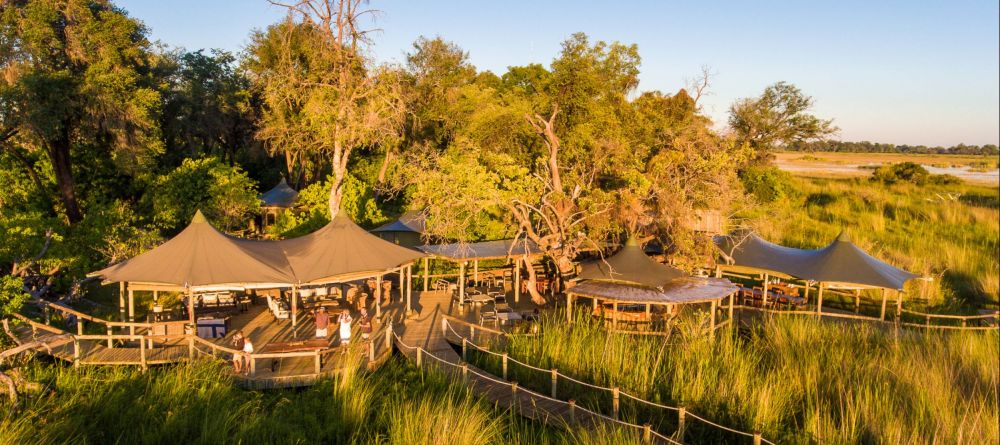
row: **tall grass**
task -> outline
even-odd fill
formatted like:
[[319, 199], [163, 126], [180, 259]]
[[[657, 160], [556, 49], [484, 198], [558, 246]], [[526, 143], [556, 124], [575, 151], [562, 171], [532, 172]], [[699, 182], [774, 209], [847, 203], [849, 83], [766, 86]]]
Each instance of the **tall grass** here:
[[[609, 387], [615, 386], [651, 401], [685, 406], [692, 412], [743, 431], [761, 430], [765, 436], [780, 443], [998, 443], [998, 394], [1000, 387], [1000, 343], [996, 332], [957, 333], [953, 334], [903, 332], [897, 339], [891, 332], [867, 325], [826, 323], [808, 319], [783, 318], [771, 320], [759, 329], [741, 336], [727, 335], [664, 339], [639, 338], [607, 333], [599, 324], [586, 319], [571, 326], [557, 321], [543, 321], [542, 335], [536, 338], [513, 337], [503, 346], [513, 358]], [[623, 401], [623, 411], [636, 423], [651, 422], [667, 434], [674, 431], [676, 413], [627, 407]], [[691, 422], [687, 437], [697, 442], [735, 441], [733, 437]], [[478, 354], [471, 359], [488, 368], [497, 366]], [[531, 383], [546, 391], [548, 378]], [[608, 411], [607, 401], [593, 400], [594, 404]], [[570, 385], [560, 382], [560, 391], [575, 391]], [[514, 377], [529, 383], [526, 376]]]
[[996, 305], [1000, 294], [1000, 261], [997, 254], [1000, 247], [1000, 197], [996, 188], [970, 185], [935, 185], [919, 186], [907, 184], [885, 185], [862, 179], [791, 178], [795, 192], [785, 199], [756, 208], [750, 217], [761, 234], [769, 240], [794, 247], [817, 248], [829, 243], [841, 230], [848, 230], [856, 244], [888, 262], [916, 273], [931, 277], [932, 281], [914, 280], [907, 285], [906, 295], [944, 309], [985, 304]]

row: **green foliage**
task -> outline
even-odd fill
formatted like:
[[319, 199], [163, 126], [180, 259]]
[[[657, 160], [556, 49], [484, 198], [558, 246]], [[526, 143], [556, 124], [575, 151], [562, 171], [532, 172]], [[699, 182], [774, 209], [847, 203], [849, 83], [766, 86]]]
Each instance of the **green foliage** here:
[[928, 171], [919, 164], [912, 162], [903, 162], [901, 163], [891, 164], [879, 167], [874, 171], [871, 180], [881, 182], [887, 184], [895, 184], [901, 182], [907, 182], [919, 185], [923, 185], [927, 182], [930, 175]]
[[740, 179], [746, 192], [755, 197], [758, 202], [765, 203], [769, 203], [785, 199], [795, 194], [794, 181], [790, 174], [775, 167], [765, 166], [750, 166], [740, 173]]
[[[304, 235], [321, 227], [331, 221], [328, 203], [333, 178], [329, 177], [324, 181], [315, 183], [301, 190], [298, 196], [298, 204], [301, 209], [285, 211], [280, 214], [276, 223], [268, 229], [271, 235], [277, 237], [291, 237]], [[341, 212], [363, 227], [372, 227], [385, 223], [388, 219], [381, 211], [375, 199], [372, 186], [352, 174], [348, 174], [344, 182], [344, 191], [341, 203]]]
[[774, 149], [792, 144], [822, 139], [837, 132], [838, 128], [832, 125], [832, 120], [822, 120], [808, 113], [815, 101], [792, 84], [784, 82], [778, 82], [766, 88], [760, 97], [737, 100], [730, 108], [729, 125], [739, 141], [749, 144], [757, 153], [757, 160], [766, 160]]
[[3, 274], [0, 278], [0, 317], [19, 312], [24, 303], [30, 299], [30, 295], [24, 291], [24, 284], [21, 278]]
[[151, 208], [154, 222], [167, 231], [175, 232], [186, 225], [197, 209], [201, 209], [210, 220], [227, 230], [231, 230], [244, 227], [248, 217], [259, 211], [260, 203], [256, 186], [241, 168], [227, 165], [213, 157], [199, 159], [185, 159], [181, 165], [171, 172], [157, 177], [144, 199]]

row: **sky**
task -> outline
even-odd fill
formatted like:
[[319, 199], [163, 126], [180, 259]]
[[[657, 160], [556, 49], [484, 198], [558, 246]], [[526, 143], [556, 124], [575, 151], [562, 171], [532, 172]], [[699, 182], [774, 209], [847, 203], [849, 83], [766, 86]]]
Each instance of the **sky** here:
[[[639, 89], [675, 92], [708, 66], [713, 74], [709, 96], [702, 99], [703, 110], [721, 127], [725, 125], [730, 103], [739, 98], [757, 96], [769, 85], [781, 80], [793, 83], [816, 100], [812, 112], [822, 118], [832, 118], [840, 130], [837, 139], [914, 145], [997, 144], [1000, 140], [1000, 11], [997, 1], [753, 1], [504, 1], [437, 1], [373, 0], [370, 6], [381, 10], [372, 51], [378, 62], [401, 63], [418, 36], [441, 37], [462, 46], [477, 69], [503, 74], [507, 67], [539, 62], [547, 66], [559, 54], [561, 42], [573, 33], [584, 32], [593, 39], [637, 44], [642, 59]], [[264, 0], [115, 0], [117, 4], [148, 25], [151, 39], [190, 50], [217, 48], [237, 52], [246, 46], [250, 32], [280, 20], [286, 12]]]

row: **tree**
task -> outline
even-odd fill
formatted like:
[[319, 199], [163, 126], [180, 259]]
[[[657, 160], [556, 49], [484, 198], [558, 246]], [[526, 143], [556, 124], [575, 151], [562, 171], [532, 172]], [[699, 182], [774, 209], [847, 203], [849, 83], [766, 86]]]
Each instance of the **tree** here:
[[163, 55], [169, 62], [169, 72], [165, 75], [168, 87], [164, 94], [162, 128], [167, 154], [190, 157], [217, 156], [232, 165], [236, 164], [239, 151], [254, 147], [258, 144], [254, 137], [257, 108], [250, 91], [249, 79], [237, 68], [235, 57], [227, 51], [213, 50], [208, 54], [199, 51], [176, 54], [167, 53]]
[[260, 203], [255, 184], [240, 167], [232, 167], [214, 158], [186, 159], [178, 168], [157, 178], [151, 188], [143, 198], [147, 207], [151, 209], [153, 219], [156, 224], [169, 232], [175, 232], [186, 225], [197, 209], [202, 210], [208, 218], [221, 225], [224, 229], [229, 230], [243, 226], [249, 216], [259, 211]]
[[758, 98], [748, 98], [737, 100], [730, 108], [729, 126], [739, 142], [746, 143], [756, 151], [755, 160], [767, 160], [774, 149], [791, 144], [814, 140], [820, 140], [840, 130], [832, 124], [833, 120], [822, 120], [808, 113], [815, 101], [792, 84], [779, 82], [766, 88]]
[[139, 164], [160, 149], [156, 116], [160, 97], [152, 86], [148, 68], [148, 44], [143, 26], [109, 3], [94, 0], [5, 1], [0, 8], [0, 69], [0, 134], [6, 140], [1, 147], [19, 146], [44, 153], [51, 165], [64, 212], [71, 224], [83, 219], [72, 163], [74, 148], [84, 144], [94, 144], [102, 147], [125, 168], [135, 170]]
[[304, 171], [292, 172], [292, 168], [305, 160], [313, 163], [308, 179], [319, 179], [323, 167], [329, 166], [333, 174], [329, 206], [334, 216], [339, 210], [351, 155], [357, 148], [394, 144], [399, 137], [405, 106], [402, 98], [400, 72], [386, 67], [372, 67], [362, 48], [367, 31], [359, 29], [358, 20], [374, 11], [361, 9], [361, 0], [301, 0], [291, 4], [272, 2], [289, 8], [289, 15], [286, 20], [254, 35], [248, 65], [253, 72], [253, 80], [263, 96], [263, 117], [258, 134], [274, 152], [284, 153], [291, 178], [306, 176]]

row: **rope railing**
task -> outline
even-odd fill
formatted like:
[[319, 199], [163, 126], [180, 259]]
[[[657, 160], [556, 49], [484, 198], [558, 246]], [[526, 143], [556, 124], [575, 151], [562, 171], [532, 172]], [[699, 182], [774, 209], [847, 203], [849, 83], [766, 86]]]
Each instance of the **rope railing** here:
[[[680, 445], [682, 443], [651, 429], [650, 425], [640, 425], [616, 419], [595, 411], [576, 405], [574, 401], [565, 401], [539, 393], [530, 389], [520, 387], [515, 383], [499, 379], [485, 372], [481, 373], [465, 364], [458, 364], [450, 362], [420, 347], [407, 345], [398, 334], [393, 331], [394, 343], [399, 347], [406, 350], [417, 350], [419, 356], [428, 356], [443, 364], [456, 368], [462, 368], [462, 372], [474, 375], [482, 379], [496, 384], [510, 387], [516, 393], [525, 393], [532, 397], [545, 400], [568, 407], [571, 413], [577, 411], [612, 424], [626, 427], [640, 431], [644, 441], [648, 444], [654, 438], [672, 445]], [[575, 418], [575, 413], [570, 415]]]
[[504, 370], [509, 362], [526, 368], [549, 375], [553, 380], [553, 394], [557, 393], [555, 381], [560, 378], [584, 387], [609, 393], [614, 397], [614, 408], [617, 416], [619, 397], [623, 396], [642, 404], [649, 406], [674, 412], [681, 413], [680, 424], [684, 422], [684, 416], [687, 415], [708, 425], [736, 434], [751, 438], [756, 442], [774, 444], [765, 439], [758, 433], [749, 433], [721, 425], [694, 414], [681, 407], [670, 406], [649, 401], [623, 391], [619, 388], [613, 388], [602, 386], [576, 379], [554, 369], [545, 369], [511, 358], [508, 354], [492, 351], [473, 342], [456, 331], [446, 318], [443, 323], [452, 334], [461, 339], [463, 347], [470, 347], [491, 356], [500, 357], [504, 362]]
[[[835, 312], [818, 312], [814, 310], [786, 310], [774, 309], [743, 305], [735, 305], [733, 309], [754, 311], [774, 315], [800, 315], [827, 318], [834, 318], [855, 320], [886, 325], [893, 325], [897, 323], [901, 326], [908, 327], [928, 329], [953, 330], [983, 331], [1000, 329], [1000, 313], [965, 316], [926, 313], [904, 309], [900, 312], [925, 318], [925, 323], [904, 322], [899, 319], [890, 320], [877, 317], [853, 314], [846, 314]], [[995, 326], [967, 326], [968, 322], [974, 320], [982, 320], [987, 323], [989, 319], [994, 319]], [[930, 323], [934, 319], [962, 321], [962, 325], [958, 326]]]

